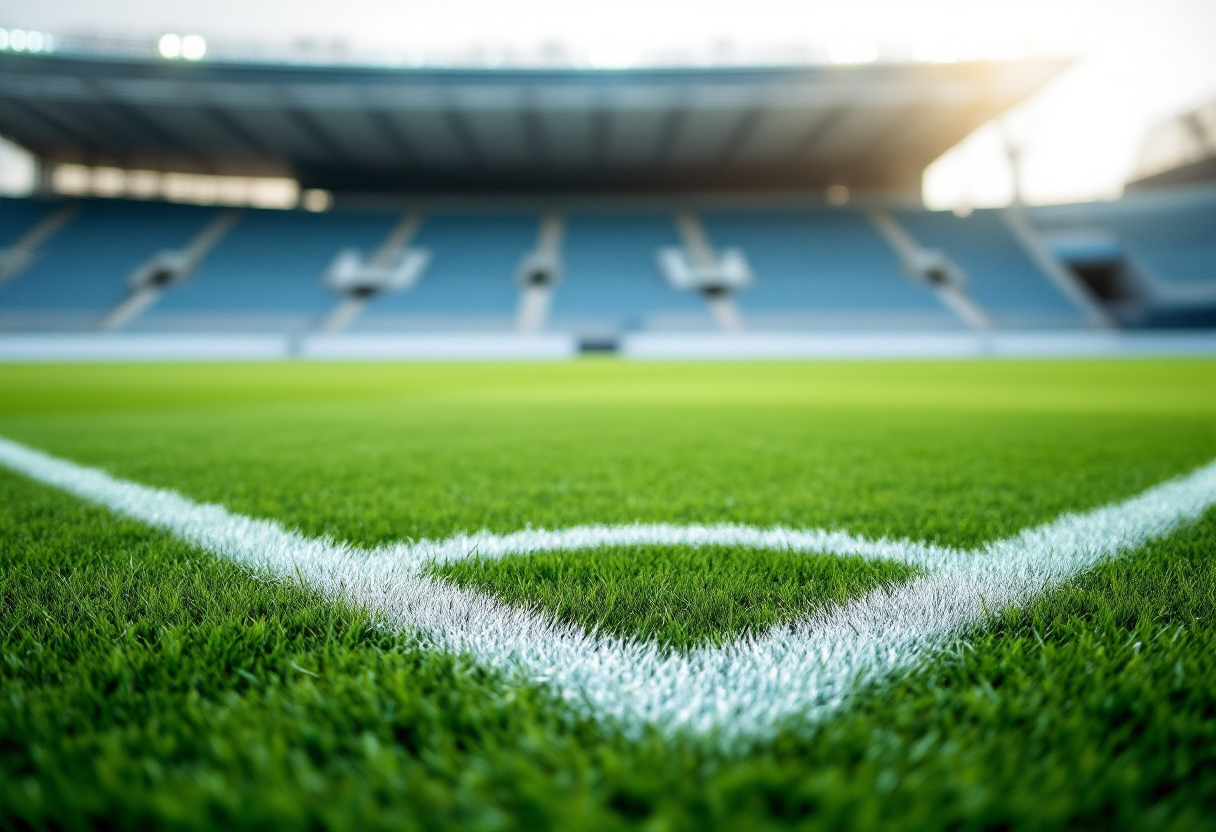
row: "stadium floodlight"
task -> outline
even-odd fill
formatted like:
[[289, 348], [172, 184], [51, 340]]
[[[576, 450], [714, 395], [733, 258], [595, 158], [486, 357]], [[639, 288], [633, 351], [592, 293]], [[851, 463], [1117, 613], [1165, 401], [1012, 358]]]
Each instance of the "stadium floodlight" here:
[[0, 27], [0, 51], [4, 51], [8, 49], [10, 40], [9, 37], [9, 30]]
[[828, 48], [828, 56], [832, 63], [839, 64], [861, 64], [872, 63], [878, 59], [878, 50], [873, 42], [863, 39], [846, 39], [833, 42]]
[[38, 31], [29, 31], [26, 37], [26, 45], [27, 51], [34, 53], [41, 52], [43, 48], [44, 39], [42, 33]]
[[1027, 51], [1024, 43], [1019, 40], [1011, 38], [990, 41], [981, 48], [981, 59], [988, 61], [1013, 61], [1020, 60], [1025, 57]]
[[176, 34], [169, 33], [162, 36], [158, 42], [158, 51], [161, 56], [167, 59], [175, 59], [181, 56], [182, 40], [180, 36]]
[[9, 48], [16, 52], [25, 51], [27, 44], [27, 33], [21, 29], [12, 29], [9, 33]]
[[966, 46], [948, 39], [939, 37], [922, 41], [915, 44], [913, 50], [914, 59], [922, 62], [944, 64], [960, 62], [974, 59], [978, 55], [972, 54], [973, 50]]
[[300, 203], [306, 211], [317, 213], [326, 211], [332, 206], [332, 196], [329, 191], [321, 189], [307, 189], [303, 193]]
[[633, 51], [617, 45], [606, 45], [593, 49], [588, 56], [590, 65], [595, 68], [608, 70], [619, 69], [627, 69], [635, 66], [638, 62], [637, 54]]
[[828, 187], [825, 194], [828, 202], [834, 206], [842, 206], [848, 203], [851, 197], [849, 187], [841, 183], [837, 183]]
[[182, 38], [181, 43], [181, 57], [186, 60], [191, 61], [199, 61], [205, 56], [207, 49], [206, 41], [202, 36], [195, 34], [190, 34]]

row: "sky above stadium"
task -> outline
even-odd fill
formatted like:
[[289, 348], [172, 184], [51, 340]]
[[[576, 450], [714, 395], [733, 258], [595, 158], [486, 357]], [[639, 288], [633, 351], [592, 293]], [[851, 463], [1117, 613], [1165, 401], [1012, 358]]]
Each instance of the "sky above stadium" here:
[[1022, 189], [1029, 202], [1055, 202], [1116, 196], [1134, 168], [1139, 145], [1150, 124], [1216, 98], [1216, 52], [1210, 42], [1216, 27], [1216, 0], [1019, 0], [934, 0], [914, 3], [903, 0], [561, 0], [347, 0], [341, 3], [291, 0], [0, 0], [0, 26], [61, 34], [154, 38], [166, 33], [200, 34], [212, 45], [318, 49], [372, 56], [397, 55], [416, 62], [520, 63], [565, 60], [604, 68], [668, 62], [759, 62], [795, 60], [802, 54], [830, 60], [1007, 58], [1048, 54], [1074, 56], [1075, 64], [1036, 97], [1003, 120], [980, 131], [933, 166], [926, 176], [926, 198], [932, 205], [1000, 204], [1013, 190], [1005, 144], [1010, 140], [1022, 148]]

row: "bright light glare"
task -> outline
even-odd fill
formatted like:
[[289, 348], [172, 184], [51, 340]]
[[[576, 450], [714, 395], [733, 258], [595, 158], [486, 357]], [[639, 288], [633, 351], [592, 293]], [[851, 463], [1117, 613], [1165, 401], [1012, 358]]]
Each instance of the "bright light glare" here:
[[97, 167], [92, 169], [92, 179], [91, 186], [94, 194], [106, 197], [116, 197], [122, 195], [126, 188], [126, 178], [125, 173], [122, 169], [106, 167]]
[[70, 195], [86, 195], [90, 192], [91, 184], [90, 169], [86, 166], [70, 164], [62, 164], [55, 167], [52, 174], [52, 186], [55, 192]]
[[177, 34], [165, 34], [159, 39], [158, 46], [158, 51], [161, 56], [168, 59], [178, 58], [181, 54], [182, 44], [182, 39]]
[[917, 61], [933, 63], [953, 63], [962, 60], [973, 59], [974, 55], [970, 54], [966, 45], [948, 40], [941, 39], [919, 41], [914, 47], [913, 53]]
[[1012, 38], [990, 41], [981, 48], [981, 57], [988, 61], [1013, 61], [1020, 60], [1026, 56], [1026, 49], [1024, 43], [1018, 39]]
[[0, 194], [15, 196], [28, 196], [34, 189], [37, 174], [34, 156], [24, 149], [1, 138], [0, 139]]
[[127, 196], [139, 199], [152, 199], [161, 193], [161, 176], [160, 172], [141, 170], [127, 171], [126, 184]]
[[9, 46], [9, 31], [0, 27], [0, 51], [6, 50]]
[[332, 204], [332, 196], [329, 191], [321, 189], [308, 189], [303, 192], [301, 202], [302, 206], [306, 211], [313, 212], [323, 212], [328, 210]]
[[833, 42], [829, 47], [828, 51], [829, 59], [836, 64], [862, 64], [874, 62], [878, 56], [878, 50], [873, 42], [863, 39], [848, 39]]
[[637, 55], [633, 50], [615, 45], [601, 45], [591, 50], [589, 54], [589, 61], [595, 68], [610, 69], [623, 69], [635, 66], [637, 59]]
[[200, 60], [205, 56], [207, 47], [205, 39], [201, 35], [191, 34], [182, 38], [180, 49], [181, 57], [190, 61], [196, 61]]
[[924, 173], [923, 196], [926, 207], [935, 210], [952, 210], [964, 216], [974, 208], [1001, 207], [1011, 203], [1015, 190], [1013, 176], [1003, 134], [995, 124], [989, 123], [972, 134], [929, 166]]
[[27, 45], [27, 34], [24, 30], [18, 29], [14, 29], [10, 31], [9, 42], [10, 48], [16, 51], [24, 51]]

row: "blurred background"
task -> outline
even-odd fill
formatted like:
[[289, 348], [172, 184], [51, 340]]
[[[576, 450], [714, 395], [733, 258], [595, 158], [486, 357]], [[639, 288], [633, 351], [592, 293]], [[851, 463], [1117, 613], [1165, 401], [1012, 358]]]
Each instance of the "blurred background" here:
[[[518, 0], [353, 0], [349, 2], [0, 0], [0, 278], [0, 334], [129, 333], [190, 335], [195, 346], [218, 334], [233, 354], [414, 355], [399, 335], [427, 335], [421, 354], [552, 356], [587, 350], [761, 353], [1095, 350], [1095, 340], [1060, 341], [1062, 334], [1209, 330], [1216, 320], [1216, 4], [1207, 0], [1055, 0], [1051, 2], [836, 0]], [[691, 346], [690, 334], [830, 335], [829, 341], [722, 347]], [[69, 354], [95, 355], [98, 341], [70, 348]], [[9, 351], [48, 349], [25, 338]]]
[[[1171, 149], [1144, 146], [1152, 128], [1171, 117], [1216, 100], [1216, 4], [1206, 0], [933, 0], [911, 3], [894, 0], [563, 0], [355, 0], [339, 3], [274, 0], [110, 0], [104, 4], [77, 0], [0, 0], [0, 21], [13, 28], [103, 39], [156, 39], [167, 32], [200, 34], [211, 48], [252, 55], [275, 53], [287, 58], [380, 62], [392, 65], [529, 66], [574, 65], [604, 67], [793, 63], [826, 59], [847, 62], [894, 58], [940, 61], [1049, 55], [1070, 57], [1072, 66], [1024, 103], [975, 131], [926, 170], [923, 197], [930, 207], [995, 206], [1010, 202], [1014, 190], [1006, 145], [1012, 142], [1020, 149], [1021, 187], [1026, 202], [1037, 204], [1116, 198], [1127, 180], [1160, 165]], [[0, 182], [7, 193], [20, 193], [33, 187], [32, 160], [8, 144], [0, 158]]]

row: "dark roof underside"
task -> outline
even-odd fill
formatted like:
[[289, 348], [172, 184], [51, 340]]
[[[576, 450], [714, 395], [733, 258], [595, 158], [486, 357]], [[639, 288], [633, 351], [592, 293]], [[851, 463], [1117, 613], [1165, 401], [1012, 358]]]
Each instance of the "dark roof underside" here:
[[457, 192], [592, 192], [742, 190], [802, 190], [840, 182], [858, 188], [917, 189], [925, 166], [979, 125], [1031, 94], [1061, 69], [1061, 61], [797, 68], [628, 70], [390, 70], [121, 61], [7, 54], [0, 57], [0, 133], [51, 161], [181, 172], [298, 177], [304, 186], [350, 191]]

